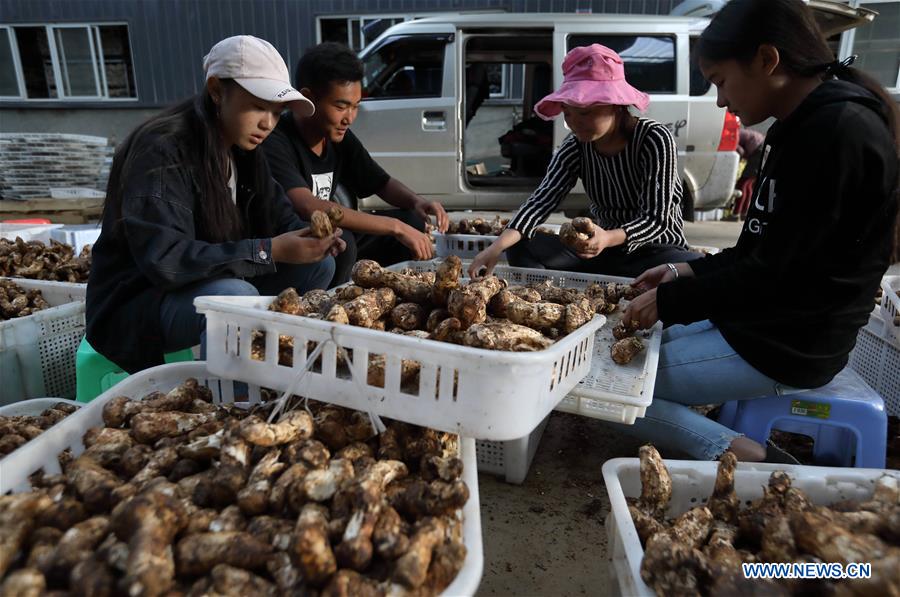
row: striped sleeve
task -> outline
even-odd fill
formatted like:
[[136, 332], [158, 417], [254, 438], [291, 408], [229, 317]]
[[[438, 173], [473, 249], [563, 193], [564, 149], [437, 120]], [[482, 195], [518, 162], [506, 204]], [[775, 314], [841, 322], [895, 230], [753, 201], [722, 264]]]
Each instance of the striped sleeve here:
[[641, 215], [622, 226], [627, 236], [626, 245], [629, 253], [639, 247], [658, 238], [666, 229], [665, 223], [671, 210], [677, 179], [677, 152], [674, 139], [668, 129], [661, 125], [656, 125], [649, 129], [640, 149], [641, 170], [643, 174], [639, 195]]
[[524, 238], [531, 239], [534, 235], [535, 229], [547, 219], [551, 213], [555, 211], [561, 202], [579, 179], [581, 157], [579, 145], [574, 135], [569, 135], [553, 156], [548, 167], [547, 173], [538, 187], [520, 208], [507, 227], [519, 231]]

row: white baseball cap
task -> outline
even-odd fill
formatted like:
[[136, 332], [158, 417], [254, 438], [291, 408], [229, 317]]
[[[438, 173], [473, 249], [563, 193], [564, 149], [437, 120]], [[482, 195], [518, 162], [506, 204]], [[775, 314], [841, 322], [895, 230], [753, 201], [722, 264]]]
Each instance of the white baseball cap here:
[[215, 44], [205, 57], [203, 64], [207, 81], [211, 77], [232, 79], [247, 91], [256, 97], [271, 102], [281, 102], [289, 104], [290, 109], [304, 116], [311, 116], [316, 110], [311, 101], [291, 86], [288, 69], [281, 55], [269, 42], [250, 35], [241, 35], [227, 38]]

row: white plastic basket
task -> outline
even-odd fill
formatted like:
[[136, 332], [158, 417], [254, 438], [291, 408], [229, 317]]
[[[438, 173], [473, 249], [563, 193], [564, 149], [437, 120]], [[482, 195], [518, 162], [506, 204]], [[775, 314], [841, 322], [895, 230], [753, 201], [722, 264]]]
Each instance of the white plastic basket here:
[[881, 283], [882, 293], [880, 308], [880, 314], [888, 332], [900, 343], [900, 321], [895, 321], [900, 315], [900, 285], [900, 275], [884, 276]]
[[[435, 257], [440, 258], [455, 255], [463, 259], [471, 259], [494, 242], [499, 237], [495, 235], [461, 234], [444, 234], [437, 232], [432, 232], [435, 239]], [[561, 225], [545, 224], [538, 227], [546, 228], [558, 233]], [[504, 252], [502, 259], [506, 260], [506, 253]]]
[[[603, 477], [610, 500], [611, 510], [606, 522], [612, 576], [616, 578], [622, 595], [638, 597], [651, 597], [656, 594], [641, 580], [640, 572], [643, 550], [626, 502], [625, 497], [639, 497], [641, 490], [639, 458], [619, 458], [607, 461], [602, 467]], [[855, 469], [756, 463], [739, 463], [735, 476], [735, 491], [742, 502], [759, 498], [772, 472], [778, 470], [786, 471], [792, 479], [792, 486], [803, 490], [816, 505], [826, 505], [845, 499], [864, 500], [872, 496], [874, 482], [885, 473], [900, 478], [900, 472], [875, 469]], [[672, 497], [667, 515], [674, 517], [696, 506], [704, 504], [713, 491], [718, 462], [666, 460], [665, 464], [672, 477]]]
[[[57, 474], [61, 472], [56, 456], [69, 447], [76, 457], [84, 451], [82, 437], [89, 428], [103, 425], [102, 415], [103, 405], [114, 397], [122, 395], [138, 399], [154, 391], [168, 391], [192, 377], [212, 389], [215, 403], [230, 403], [234, 401], [233, 383], [211, 373], [203, 361], [163, 365], [132, 375], [56, 425], [53, 433], [42, 434], [0, 462], [0, 495], [30, 490], [29, 476], [42, 468], [49, 474]], [[483, 567], [483, 553], [477, 471], [474, 440], [460, 438], [460, 457], [464, 462], [463, 477], [470, 491], [470, 497], [463, 509], [463, 537], [467, 552], [464, 565], [444, 594], [449, 596], [474, 595], [480, 583]], [[260, 399], [259, 387], [250, 385], [249, 390], [249, 403], [257, 403]]]
[[700, 245], [689, 245], [689, 250], [702, 253], [709, 255], [715, 255], [721, 252], [723, 250], [717, 247]]
[[[545, 350], [534, 352], [506, 352], [467, 347], [267, 311], [273, 297], [201, 297], [194, 300], [198, 311], [207, 317], [207, 357], [211, 373], [244, 380], [280, 390], [292, 388], [296, 394], [468, 437], [499, 441], [514, 440], [528, 435], [590, 370], [595, 333], [607, 320], [599, 316]], [[385, 355], [385, 388], [367, 384], [368, 355]], [[401, 388], [401, 358], [421, 363], [418, 389]], [[293, 367], [280, 365], [277, 344], [280, 335], [294, 337]], [[319, 366], [300, 376], [301, 369], [308, 359], [307, 342], [325, 343]], [[251, 333], [257, 330], [266, 332], [265, 362], [251, 358]], [[346, 367], [337, 367], [337, 346], [351, 351], [355, 380]]]
[[51, 231], [49, 236], [54, 240], [69, 245], [75, 248], [75, 252], [78, 253], [83, 249], [85, 245], [93, 245], [99, 237], [101, 230], [99, 224], [85, 224], [83, 225], [66, 225]]
[[[607, 323], [596, 332], [590, 370], [573, 390], [556, 406], [556, 410], [624, 424], [633, 424], [636, 418], [643, 417], [652, 400], [658, 364], [663, 325], [657, 324], [644, 337], [646, 349], [642, 351], [627, 365], [618, 365], [611, 360], [610, 347], [614, 340], [611, 329], [621, 321], [623, 313], [619, 310], [607, 317]], [[499, 265], [493, 270], [495, 275], [515, 285], [537, 284], [549, 279], [557, 287], [583, 289], [596, 282], [604, 283], [608, 282], [627, 283], [632, 282], [630, 278], [548, 270], [521, 268]], [[434, 271], [441, 260], [420, 262], [403, 262], [387, 268], [397, 271], [407, 268], [417, 271]], [[464, 263], [464, 272], [469, 263]]]
[[[4, 406], [0, 408], [0, 416], [12, 417], [15, 416], [38, 416], [44, 411], [59, 403], [65, 403], [80, 408], [84, 404], [72, 400], [56, 398], [34, 398], [36, 399], [25, 400]], [[43, 432], [45, 433], [55, 428], [55, 424]], [[6, 456], [0, 455], [0, 460], [9, 456], [9, 453]], [[14, 449], [10, 454], [16, 453]]]
[[856, 341], [856, 345], [850, 354], [849, 365], [873, 389], [882, 397], [888, 415], [900, 417], [900, 341], [887, 329], [887, 325], [877, 312], [871, 315], [868, 324], [859, 330]]
[[503, 476], [508, 483], [521, 484], [525, 479], [541, 439], [549, 420], [549, 415], [528, 435], [520, 439], [502, 442], [486, 440], [478, 440], [476, 443], [478, 470], [484, 472]]
[[0, 405], [8, 404], [29, 398], [51, 396], [75, 398], [75, 354], [85, 332], [85, 306], [82, 285], [49, 282], [15, 278], [13, 282], [26, 289], [40, 289], [46, 301], [53, 307], [25, 317], [0, 322]]
[[105, 192], [95, 189], [83, 187], [51, 187], [49, 190], [51, 198], [60, 200], [75, 199], [101, 199], [105, 198]]
[[67, 404], [79, 408], [85, 405], [72, 399], [53, 398], [47, 397], [45, 398], [36, 398], [22, 401], [0, 407], [0, 416], [12, 417], [15, 416], [38, 416], [43, 411], [52, 407], [56, 404], [61, 403]]
[[6, 238], [9, 240], [13, 240], [18, 237], [27, 242], [34, 240], [40, 241], [49, 246], [51, 235], [51, 231], [64, 226], [61, 224], [25, 224], [11, 223], [0, 223], [0, 238]]
[[653, 398], [662, 336], [662, 324], [658, 323], [647, 332], [637, 333], [644, 341], [645, 349], [626, 365], [618, 365], [611, 358], [610, 347], [615, 341], [611, 330], [621, 321], [623, 314], [620, 310], [608, 316], [608, 324], [598, 331], [594, 346], [594, 355], [590, 372], [556, 408], [560, 411], [625, 424], [633, 424], [637, 418], [643, 417]]
[[75, 283], [55, 281], [39, 280], [34, 280], [29, 278], [7, 277], [0, 277], [0, 280], [9, 280], [27, 289], [36, 289], [41, 291], [43, 297], [52, 305], [56, 306], [71, 302], [86, 300], [86, 283]]
[[437, 232], [432, 233], [435, 239], [435, 256], [439, 258], [456, 255], [463, 259], [470, 259], [492, 244], [499, 237], [492, 235], [444, 234]]

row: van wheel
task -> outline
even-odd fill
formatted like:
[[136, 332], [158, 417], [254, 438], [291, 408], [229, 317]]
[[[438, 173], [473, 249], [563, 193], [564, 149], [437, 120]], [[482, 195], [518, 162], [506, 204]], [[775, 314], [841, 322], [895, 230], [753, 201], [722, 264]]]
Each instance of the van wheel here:
[[682, 206], [682, 213], [684, 221], [694, 222], [694, 197], [693, 192], [687, 180], [682, 180], [683, 193]]

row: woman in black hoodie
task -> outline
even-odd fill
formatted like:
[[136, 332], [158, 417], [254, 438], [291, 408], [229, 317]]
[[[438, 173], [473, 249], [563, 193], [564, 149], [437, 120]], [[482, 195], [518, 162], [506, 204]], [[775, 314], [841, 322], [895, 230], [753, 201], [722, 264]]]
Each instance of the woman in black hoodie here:
[[630, 304], [624, 316], [649, 327], [659, 320], [671, 325], [664, 333], [653, 405], [632, 431], [662, 445], [670, 445], [701, 459], [716, 459], [727, 449], [746, 462], [777, 458], [759, 444], [692, 411], [688, 405], [709, 404], [781, 394], [825, 385], [845, 367], [859, 328], [867, 322], [875, 292], [895, 250], [898, 207], [898, 147], [900, 143], [897, 106], [875, 80], [844, 62], [835, 61], [808, 7], [800, 0], [731, 0], [701, 35], [697, 49], [703, 75], [718, 87], [718, 104], [738, 115], [747, 126], [775, 117], [766, 139], [756, 188], [737, 246], [689, 263], [667, 264], [644, 272], [634, 284], [648, 291]]
[[276, 294], [288, 286], [302, 291], [326, 287], [334, 272], [334, 256], [345, 247], [339, 231], [324, 239], [312, 238], [272, 176], [258, 145], [269, 135], [285, 107], [310, 115], [314, 105], [290, 85], [287, 68], [277, 50], [268, 42], [251, 36], [234, 36], [217, 43], [203, 61], [207, 80], [200, 94], [142, 123], [119, 147], [111, 168], [101, 234], [93, 249], [93, 260], [86, 301], [87, 337], [92, 347], [130, 373], [163, 363], [164, 353], [191, 347], [202, 342], [206, 319], [193, 308], [195, 296]]

